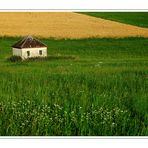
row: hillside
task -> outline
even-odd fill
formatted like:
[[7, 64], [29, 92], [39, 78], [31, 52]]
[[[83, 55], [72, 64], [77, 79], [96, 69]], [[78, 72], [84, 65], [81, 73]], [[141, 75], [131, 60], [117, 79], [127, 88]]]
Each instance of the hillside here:
[[81, 12], [81, 14], [83, 14], [96, 17], [110, 20], [119, 22], [127, 24], [129, 24], [141, 27], [148, 28], [148, 12]]

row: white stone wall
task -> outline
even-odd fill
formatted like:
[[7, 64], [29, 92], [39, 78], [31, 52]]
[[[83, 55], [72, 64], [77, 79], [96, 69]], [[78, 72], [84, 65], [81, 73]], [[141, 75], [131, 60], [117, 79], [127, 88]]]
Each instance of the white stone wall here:
[[[34, 57], [46, 57], [47, 55], [47, 47], [44, 47], [40, 48], [29, 48], [17, 49], [17, 51], [20, 50], [21, 52], [21, 54], [16, 54], [18, 52], [15, 51], [15, 55], [21, 56], [23, 60], [24, 59]], [[27, 51], [30, 51], [30, 56], [27, 55]], [[39, 51], [42, 50], [42, 55], [39, 54]], [[14, 56], [14, 53], [13, 54]]]
[[22, 56], [22, 50], [20, 49], [14, 48], [12, 49], [13, 51], [13, 55], [18, 56]]

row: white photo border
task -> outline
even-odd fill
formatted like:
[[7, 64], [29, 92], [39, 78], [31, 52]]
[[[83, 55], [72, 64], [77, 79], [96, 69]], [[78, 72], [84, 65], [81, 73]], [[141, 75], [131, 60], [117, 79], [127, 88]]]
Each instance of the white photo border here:
[[10, 10], [11, 11], [15, 10], [22, 11], [30, 10], [35, 11], [41, 10], [52, 11], [109, 11], [143, 11], [143, 10], [147, 11], [148, 9], [148, 1], [146, 0], [104, 0], [0, 0], [0, 10], [2, 11], [6, 11]]

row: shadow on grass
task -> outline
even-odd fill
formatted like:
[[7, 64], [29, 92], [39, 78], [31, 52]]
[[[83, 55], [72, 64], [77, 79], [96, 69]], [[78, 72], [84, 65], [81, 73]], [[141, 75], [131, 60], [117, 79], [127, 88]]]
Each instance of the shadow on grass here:
[[78, 56], [72, 55], [50, 55], [46, 57], [34, 57], [28, 58], [24, 60], [19, 56], [12, 56], [7, 59], [8, 61], [13, 62], [23, 62], [38, 61], [44, 61], [59, 60], [75, 60], [79, 58]]

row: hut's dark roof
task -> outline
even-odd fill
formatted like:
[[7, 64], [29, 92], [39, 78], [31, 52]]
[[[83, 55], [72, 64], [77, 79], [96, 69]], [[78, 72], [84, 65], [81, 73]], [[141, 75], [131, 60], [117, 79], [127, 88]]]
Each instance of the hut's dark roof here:
[[13, 45], [11, 46], [14, 48], [20, 48], [18, 49], [27, 48], [34, 48], [47, 47], [46, 45], [37, 39], [36, 39], [31, 36], [28, 36], [20, 40]]

